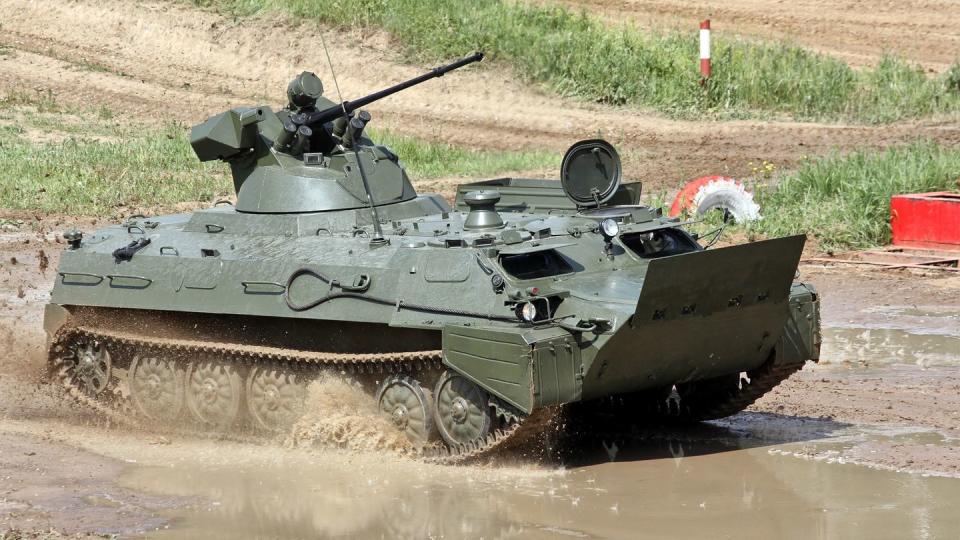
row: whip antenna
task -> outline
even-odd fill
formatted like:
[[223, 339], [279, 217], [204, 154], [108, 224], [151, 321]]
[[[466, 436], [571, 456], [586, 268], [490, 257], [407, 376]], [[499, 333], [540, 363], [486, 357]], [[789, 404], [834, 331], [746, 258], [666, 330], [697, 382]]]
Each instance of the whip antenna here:
[[322, 32], [319, 33], [321, 41], [328, 63], [340, 103], [345, 117], [348, 116], [345, 104], [338, 82], [333, 64]]
[[[374, 230], [374, 235], [370, 242], [370, 247], [377, 247], [389, 244], [389, 241], [384, 238], [378, 213], [359, 151], [359, 140], [348, 140], [346, 144], [341, 144], [352, 149], [357, 168], [360, 174], [370, 211]], [[344, 121], [350, 124], [360, 122], [358, 130], [353, 129], [353, 125], [348, 127], [344, 135], [348, 139], [358, 139], [366, 123], [371, 117], [361, 110], [357, 118], [351, 119], [341, 92], [331, 58], [322, 33], [320, 33], [321, 41], [339, 99]]]

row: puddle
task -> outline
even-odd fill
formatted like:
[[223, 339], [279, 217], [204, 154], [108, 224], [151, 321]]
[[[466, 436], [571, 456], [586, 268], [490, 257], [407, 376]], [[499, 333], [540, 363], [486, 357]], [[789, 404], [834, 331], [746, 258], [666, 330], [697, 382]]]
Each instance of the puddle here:
[[866, 366], [873, 365], [912, 364], [925, 368], [932, 367], [960, 366], [960, 335], [953, 335], [933, 333], [919, 333], [915, 330], [906, 331], [901, 329], [881, 328], [824, 328], [823, 333], [823, 343], [821, 351], [821, 364], [832, 364], [853, 363]]
[[124, 485], [167, 495], [200, 496], [204, 502], [171, 514], [171, 528], [147, 535], [153, 538], [224, 538], [247, 537], [294, 538], [609, 538], [663, 537], [680, 538], [802, 538], [953, 537], [960, 529], [960, 480], [902, 473], [851, 465], [824, 456], [829, 452], [842, 453], [874, 438], [927, 437], [936, 444], [935, 435], [911, 431], [871, 434], [840, 424], [783, 420], [791, 439], [785, 442], [770, 417], [748, 415], [728, 426], [708, 425], [701, 430], [674, 438], [661, 432], [627, 442], [597, 441], [567, 460], [567, 468], [515, 469], [508, 467], [438, 467], [379, 459], [337, 457], [328, 463], [322, 455], [313, 464], [273, 462], [264, 466], [196, 467], [183, 463], [171, 468], [135, 468], [123, 475]]
[[903, 364], [917, 365], [924, 368], [931, 367], [960, 366], [960, 312], [951, 306], [879, 305], [861, 310], [855, 320], [833, 320], [825, 315], [828, 320], [824, 322], [821, 364], [853, 363], [861, 366]]

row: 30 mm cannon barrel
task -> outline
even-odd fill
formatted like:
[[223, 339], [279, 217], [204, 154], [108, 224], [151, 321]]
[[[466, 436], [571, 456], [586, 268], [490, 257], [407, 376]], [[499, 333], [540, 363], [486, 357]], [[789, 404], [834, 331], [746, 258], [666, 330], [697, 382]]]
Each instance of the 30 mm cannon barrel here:
[[435, 68], [429, 72], [393, 86], [351, 101], [346, 100], [342, 103], [323, 110], [307, 114], [300, 118], [298, 124], [309, 126], [326, 123], [342, 116], [351, 114], [359, 108], [415, 85], [434, 78], [440, 77], [449, 72], [472, 63], [481, 61], [484, 57], [483, 52], [478, 52], [449, 64]]

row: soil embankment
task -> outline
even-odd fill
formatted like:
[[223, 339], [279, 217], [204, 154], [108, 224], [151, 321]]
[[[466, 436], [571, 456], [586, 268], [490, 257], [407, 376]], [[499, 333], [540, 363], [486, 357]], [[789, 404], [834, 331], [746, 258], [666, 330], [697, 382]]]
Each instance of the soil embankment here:
[[[229, 107], [261, 103], [281, 105], [287, 81], [304, 69], [317, 72], [326, 83], [328, 96], [335, 94], [319, 37], [311, 24], [293, 27], [281, 18], [236, 20], [175, 3], [113, 0], [69, 2], [15, 0], [1, 5], [0, 60], [0, 92], [51, 92], [58, 102], [81, 107], [106, 107], [133, 122], [152, 123], [178, 121], [190, 125]], [[877, 127], [790, 122], [744, 121], [709, 123], [670, 120], [642, 110], [602, 106], [561, 98], [521, 84], [506, 70], [494, 67], [465, 70], [408, 90], [370, 106], [375, 125], [391, 127], [403, 133], [475, 148], [510, 149], [552, 149], [560, 153], [576, 140], [602, 135], [618, 145], [625, 157], [626, 178], [642, 180], [654, 190], [673, 187], [680, 181], [707, 174], [749, 175], [754, 163], [766, 161], [788, 168], [806, 156], [820, 155], [834, 148], [883, 147], [919, 137], [936, 139], [943, 144], [960, 144], [960, 130], [954, 125], [930, 120]], [[349, 33], [322, 28], [346, 98], [359, 96], [422, 73], [426, 67], [399, 64], [396, 48], [382, 32]], [[530, 171], [537, 175], [555, 176], [554, 171]]]
[[580, 8], [618, 23], [626, 22], [653, 29], [674, 28], [695, 33], [701, 20], [711, 17], [714, 30], [726, 38], [738, 35], [776, 40], [790, 40], [809, 48], [837, 57], [855, 66], [872, 65], [886, 52], [896, 52], [932, 71], [944, 71], [960, 57], [960, 34], [953, 28], [948, 15], [956, 6], [948, 0], [928, 0], [879, 3], [869, 0], [856, 0], [841, 2], [826, 0], [803, 0], [788, 2], [765, 0], [703, 0], [696, 2], [677, 0], [559, 0], [563, 4]]

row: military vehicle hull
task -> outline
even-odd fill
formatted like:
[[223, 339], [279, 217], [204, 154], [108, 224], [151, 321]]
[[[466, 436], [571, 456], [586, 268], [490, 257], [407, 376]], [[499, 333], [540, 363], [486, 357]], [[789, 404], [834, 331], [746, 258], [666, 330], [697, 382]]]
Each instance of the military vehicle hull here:
[[[702, 419], [718, 414], [678, 408], [677, 392], [694, 383], [727, 379], [724, 391], [743, 390], [740, 375], [774, 365], [790, 367], [785, 376], [819, 354], [817, 296], [808, 286], [792, 283], [804, 238], [792, 237], [644, 260], [617, 239], [612, 260], [601, 256], [606, 242], [594, 233], [580, 233], [572, 244], [567, 228], [591, 229], [594, 218], [572, 215], [550, 217], [552, 228], [566, 223], [563, 234], [545, 234], [541, 217], [501, 212], [507, 224], [501, 233], [524, 231], [528, 240], [508, 244], [464, 231], [455, 242], [439, 241], [433, 231], [449, 222], [460, 223], [469, 215], [451, 210], [439, 199], [427, 197], [408, 203], [425, 216], [395, 219], [386, 246], [373, 248], [352, 222], [334, 214], [246, 215], [228, 207], [126, 223], [94, 233], [82, 246], [64, 252], [46, 318], [54, 369], [92, 403], [131, 401], [140, 418], [182, 423], [185, 418], [204, 429], [269, 431], [289, 425], [308, 382], [329, 370], [338, 370], [367, 386], [373, 399], [387, 378], [408, 377], [427, 395], [447, 372], [466, 378], [485, 393], [479, 400], [492, 407], [490, 426], [479, 430], [485, 443], [468, 450], [446, 442], [458, 459], [493, 444], [538, 411], [559, 405], [614, 396], [649, 395], [648, 408], [656, 417]], [[593, 266], [546, 277], [519, 279], [503, 266], [503, 258], [548, 252]], [[491, 275], [503, 276], [505, 290], [520, 291], [526, 299], [559, 302], [548, 322], [524, 324], [491, 285]], [[97, 348], [108, 352], [109, 364], [92, 384], [74, 359]], [[678, 223], [646, 214], [623, 226], [621, 236], [675, 228]], [[113, 251], [145, 237], [151, 241], [129, 259], [118, 262]], [[227, 395], [204, 412], [199, 406], [212, 384]], [[436, 440], [434, 427], [422, 421], [412, 435], [426, 443]], [[310, 306], [344, 285], [364, 290]], [[436, 403], [426, 403], [422, 415], [436, 424]], [[287, 386], [292, 399], [276, 402]], [[412, 211], [395, 207], [396, 216]]]

